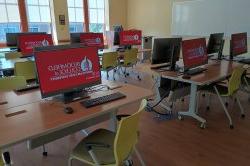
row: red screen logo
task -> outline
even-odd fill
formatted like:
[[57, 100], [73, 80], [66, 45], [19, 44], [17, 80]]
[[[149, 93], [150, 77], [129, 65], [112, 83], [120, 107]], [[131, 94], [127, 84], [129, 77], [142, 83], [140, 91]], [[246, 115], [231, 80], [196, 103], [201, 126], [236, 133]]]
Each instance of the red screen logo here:
[[19, 46], [20, 50], [24, 56], [27, 55], [31, 55], [33, 52], [33, 48], [35, 47], [39, 47], [53, 45], [52, 36], [49, 34], [30, 34], [28, 35], [20, 35], [18, 38]]
[[142, 33], [142, 31], [138, 30], [129, 30], [127, 31], [121, 31], [119, 37], [120, 35], [120, 45], [141, 45]]
[[96, 47], [101, 49], [104, 48], [104, 42], [103, 33], [84, 33], [80, 34], [80, 39], [81, 43], [82, 43], [86, 46], [92, 47]]
[[231, 41], [231, 47], [232, 55], [238, 55], [242, 54], [247, 53], [247, 33], [239, 33], [237, 34], [232, 34]]
[[60, 50], [56, 50], [36, 52], [35, 56], [37, 68], [40, 84], [41, 91], [44, 97], [52, 93], [68, 90], [86, 85], [93, 84], [100, 81], [101, 77], [99, 63], [99, 59], [97, 53], [97, 49], [93, 47], [88, 47], [84, 48], [73, 48]]
[[201, 38], [199, 39], [195, 39], [182, 41], [182, 49], [184, 65], [185, 68], [189, 68], [196, 67], [198, 66], [206, 63], [208, 59], [206, 48], [206, 40], [205, 38]]

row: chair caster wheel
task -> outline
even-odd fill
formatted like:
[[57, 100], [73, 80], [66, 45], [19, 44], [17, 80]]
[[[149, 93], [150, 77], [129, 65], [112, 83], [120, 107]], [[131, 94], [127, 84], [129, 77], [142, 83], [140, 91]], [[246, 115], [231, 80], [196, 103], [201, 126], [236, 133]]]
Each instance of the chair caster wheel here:
[[141, 79], [138, 75], [137, 77], [140, 82], [141, 80]]
[[47, 152], [43, 152], [43, 156], [47, 156], [49, 154]]
[[201, 129], [205, 129], [206, 127], [206, 123], [201, 123], [200, 126]]
[[228, 102], [227, 103], [226, 101], [225, 106], [228, 107]]
[[207, 105], [206, 110], [210, 110], [210, 107], [208, 106]]
[[125, 161], [124, 165], [127, 166], [133, 166], [133, 161], [132, 160], [128, 160], [126, 161]]
[[241, 118], [245, 118], [245, 114], [243, 114], [242, 113]]
[[129, 73], [126, 73], [127, 76], [129, 76]]
[[203, 94], [202, 93], [202, 97], [205, 97], [207, 95]]
[[180, 115], [178, 115], [178, 118], [180, 121], [183, 120], [185, 119]]
[[230, 129], [234, 129], [234, 126], [232, 125], [230, 125]]
[[182, 98], [181, 101], [184, 102], [184, 98]]

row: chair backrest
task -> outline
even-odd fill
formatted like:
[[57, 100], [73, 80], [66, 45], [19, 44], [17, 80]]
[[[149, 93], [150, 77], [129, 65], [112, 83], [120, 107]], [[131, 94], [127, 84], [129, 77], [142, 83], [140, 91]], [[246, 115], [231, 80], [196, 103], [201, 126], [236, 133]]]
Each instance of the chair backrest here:
[[113, 68], [118, 66], [118, 58], [117, 60], [118, 56], [118, 52], [106, 52], [108, 53], [103, 53], [102, 60], [102, 68], [104, 69]]
[[230, 95], [230, 96], [234, 94], [240, 87], [243, 73], [245, 72], [245, 69], [241, 66], [236, 68], [235, 68], [229, 80], [228, 89], [228, 95]]
[[6, 60], [20, 58], [22, 56], [21, 52], [7, 52], [9, 53], [5, 53], [5, 58]]
[[136, 143], [137, 143], [138, 137], [138, 127], [140, 114], [142, 113], [145, 108], [147, 104], [147, 100], [143, 99], [145, 100], [142, 100], [139, 110], [137, 112], [130, 116], [122, 119], [119, 124], [115, 139], [114, 144], [114, 153], [116, 161], [116, 165], [122, 165], [123, 161], [127, 159], [132, 152]]
[[138, 59], [137, 58], [138, 50], [137, 48], [133, 48], [129, 50], [126, 50], [124, 53], [124, 64], [125, 66], [130, 65], [136, 64]]
[[36, 79], [36, 73], [35, 62], [33, 61], [26, 61], [24, 62], [16, 62], [15, 65], [14, 70], [15, 76], [24, 76], [26, 80]]
[[0, 78], [0, 91], [7, 91], [16, 89], [20, 88], [25, 87], [27, 83], [26, 82], [25, 78], [22, 76], [13, 76], [9, 77], [4, 77]]

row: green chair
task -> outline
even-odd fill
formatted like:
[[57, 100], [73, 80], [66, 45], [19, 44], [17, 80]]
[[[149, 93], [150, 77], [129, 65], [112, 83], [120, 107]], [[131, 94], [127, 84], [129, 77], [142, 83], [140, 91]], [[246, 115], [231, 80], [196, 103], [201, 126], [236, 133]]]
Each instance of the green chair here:
[[35, 62], [33, 61], [27, 61], [23, 62], [16, 62], [14, 66], [14, 75], [17, 76], [24, 76], [26, 80], [32, 80], [36, 79], [36, 71]]
[[0, 161], [0, 166], [4, 166], [4, 164], [1, 156]]
[[26, 82], [25, 78], [22, 76], [12, 76], [10, 77], [4, 77], [0, 78], [0, 91], [7, 91], [11, 90], [25, 87], [27, 83]]
[[231, 129], [233, 128], [233, 125], [231, 117], [222, 98], [235, 98], [237, 102], [241, 112], [241, 117], [244, 118], [245, 116], [243, 108], [237, 95], [237, 93], [240, 88], [242, 77], [245, 71], [246, 70], [242, 67], [237, 67], [233, 72], [228, 82], [228, 86], [227, 87], [219, 84], [216, 84], [209, 86], [202, 87], [200, 90], [202, 91], [206, 91], [214, 93], [218, 96], [220, 102], [226, 115], [229, 120], [229, 124]]
[[103, 53], [102, 58], [102, 63], [101, 67], [103, 71], [106, 71], [107, 77], [108, 80], [109, 76], [108, 72], [112, 70], [113, 70], [113, 78], [115, 81], [115, 75], [116, 69], [118, 65], [118, 52], [106, 52], [108, 53]]
[[[125, 51], [124, 54], [123, 58], [120, 63], [120, 67], [122, 67], [126, 69], [122, 72], [124, 73], [125, 77], [129, 76], [129, 73], [127, 72], [127, 68], [132, 68], [137, 64], [138, 60], [137, 55], [138, 53], [138, 49], [136, 48], [131, 48], [133, 49], [127, 50]], [[139, 77], [139, 73], [137, 76], [138, 80], [141, 80], [140, 75]]]
[[115, 133], [105, 129], [99, 129], [93, 132], [81, 141], [73, 150], [70, 156], [69, 161], [69, 166], [73, 165], [72, 164], [72, 160], [75, 159], [83, 162], [90, 165], [99, 165], [118, 166], [131, 162], [130, 158], [134, 150], [138, 158], [141, 163], [141, 165], [145, 165], [139, 153], [135, 147], [138, 141], [138, 127], [139, 119], [141, 114], [144, 110], [148, 102], [144, 99], [141, 103], [139, 110], [131, 116], [122, 118], [118, 126], [117, 132]]
[[7, 60], [20, 58], [22, 56], [21, 52], [7, 52], [9, 53], [5, 53], [5, 59]]

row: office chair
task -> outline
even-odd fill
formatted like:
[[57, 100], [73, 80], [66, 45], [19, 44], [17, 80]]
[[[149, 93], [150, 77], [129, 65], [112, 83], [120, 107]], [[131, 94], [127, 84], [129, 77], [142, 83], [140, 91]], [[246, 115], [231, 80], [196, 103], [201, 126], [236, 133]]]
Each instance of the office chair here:
[[235, 68], [230, 78], [229, 77], [228, 85], [227, 87], [219, 84], [214, 84], [210, 86], [201, 87], [200, 91], [207, 91], [213, 93], [215, 93], [218, 97], [221, 104], [226, 115], [229, 120], [229, 124], [231, 129], [233, 129], [234, 126], [233, 125], [231, 117], [224, 103], [222, 98], [235, 98], [237, 102], [241, 112], [241, 117], [244, 118], [245, 116], [243, 108], [237, 95], [237, 93], [240, 88], [242, 77], [245, 71], [246, 70], [242, 67], [239, 67]]
[[[127, 68], [132, 68], [137, 64], [138, 60], [137, 56], [138, 52], [138, 49], [136, 48], [131, 48], [133, 49], [126, 50], [124, 53], [123, 59], [120, 62], [120, 67], [126, 68], [124, 69], [126, 70], [122, 71], [124, 73], [125, 77], [129, 76], [129, 73], [127, 72]], [[140, 75], [139, 77], [139, 73], [137, 76], [138, 80], [141, 80]]]
[[125, 164], [129, 165], [131, 156], [134, 150], [142, 166], [146, 165], [145, 164], [135, 146], [138, 141], [138, 126], [140, 115], [144, 111], [147, 104], [147, 102], [144, 98], [141, 103], [140, 107], [138, 111], [132, 115], [128, 117], [122, 118], [118, 125], [118, 128], [116, 133], [110, 131], [105, 129], [99, 129], [93, 132], [81, 141], [73, 150], [70, 156], [68, 165], [71, 166], [72, 164], [72, 160], [75, 159], [83, 162], [90, 165], [107, 165], [112, 166], [110, 165], [116, 166]]
[[20, 58], [22, 56], [21, 52], [7, 52], [9, 53], [5, 53], [5, 59], [7, 60]]
[[24, 76], [26, 80], [31, 80], [36, 79], [36, 73], [35, 62], [33, 61], [27, 61], [23, 62], [16, 62], [14, 66], [14, 75], [17, 76]]
[[118, 65], [118, 52], [106, 52], [108, 53], [103, 53], [102, 58], [102, 63], [101, 67], [103, 71], [106, 71], [107, 77], [108, 80], [109, 76], [108, 72], [112, 70], [113, 70], [113, 78], [115, 81], [115, 75], [116, 69]]
[[27, 83], [26, 82], [25, 78], [22, 76], [13, 76], [9, 77], [4, 77], [0, 78], [0, 91], [7, 91], [16, 89], [20, 88], [25, 87]]

